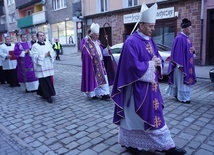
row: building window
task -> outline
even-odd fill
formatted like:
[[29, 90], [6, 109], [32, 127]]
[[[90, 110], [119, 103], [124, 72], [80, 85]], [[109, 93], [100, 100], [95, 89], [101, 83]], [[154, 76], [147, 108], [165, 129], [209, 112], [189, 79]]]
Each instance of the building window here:
[[10, 5], [14, 4], [14, 0], [7, 0], [7, 4]]
[[99, 0], [99, 4], [100, 12], [106, 12], [107, 10], [107, 0]]
[[176, 31], [175, 33], [175, 23], [171, 22], [173, 23], [164, 21], [162, 22], [160, 22], [156, 23], [155, 30], [153, 34], [153, 40], [154, 40], [156, 44], [162, 44], [167, 46], [172, 47], [173, 42], [175, 35]]
[[61, 9], [66, 7], [66, 0], [52, 0], [53, 8], [53, 10], [56, 10]]
[[28, 16], [32, 15], [32, 10], [28, 10], [26, 13], [26, 16]]
[[[57, 23], [51, 25], [52, 35], [52, 42], [54, 42], [54, 39], [57, 38], [58, 38], [61, 44], [71, 44], [71, 39], [75, 40], [74, 35], [74, 25], [73, 21], [65, 21]], [[73, 41], [72, 44], [74, 43]]]
[[13, 14], [9, 14], [9, 23], [11, 23], [16, 22], [15, 13], [11, 13]]
[[138, 0], [128, 0], [128, 7], [134, 6], [138, 5]]
[[1, 16], [0, 19], [0, 24], [5, 24], [6, 22], [6, 16]]

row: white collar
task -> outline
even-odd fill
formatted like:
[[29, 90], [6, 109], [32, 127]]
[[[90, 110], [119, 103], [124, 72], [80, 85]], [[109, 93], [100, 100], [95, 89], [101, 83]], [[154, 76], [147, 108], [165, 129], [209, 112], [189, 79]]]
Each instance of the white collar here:
[[151, 37], [147, 36], [141, 32], [139, 30], [138, 28], [137, 33], [146, 40], [150, 40], [150, 38]]

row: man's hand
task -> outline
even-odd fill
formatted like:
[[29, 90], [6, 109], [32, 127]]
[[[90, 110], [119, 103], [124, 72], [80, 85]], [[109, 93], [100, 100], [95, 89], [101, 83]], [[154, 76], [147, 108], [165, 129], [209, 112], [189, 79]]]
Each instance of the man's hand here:
[[155, 66], [156, 67], [161, 66], [161, 59], [156, 57], [155, 55], [152, 59], [153, 62], [154, 60]]
[[45, 54], [45, 58], [46, 57], [50, 56], [50, 51], [49, 51]]
[[178, 69], [182, 72], [184, 72], [184, 68], [180, 66]]
[[190, 52], [194, 54], [195, 54], [195, 49], [192, 45], [192, 47], [190, 47]]
[[10, 59], [12, 56], [11, 55], [7, 55], [6, 58], [6, 59]]
[[25, 51], [26, 54], [29, 53], [30, 50], [28, 49], [26, 50]]

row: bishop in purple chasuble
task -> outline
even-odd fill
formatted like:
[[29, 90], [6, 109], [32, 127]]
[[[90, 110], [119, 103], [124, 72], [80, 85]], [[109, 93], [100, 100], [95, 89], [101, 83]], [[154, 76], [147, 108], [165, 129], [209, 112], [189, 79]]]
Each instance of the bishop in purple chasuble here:
[[[87, 38], [84, 38], [86, 39], [82, 42], [81, 48], [82, 46], [82, 78], [81, 87], [81, 91], [86, 93], [94, 91], [96, 88], [102, 85], [107, 83], [105, 79], [106, 72], [103, 61], [100, 60], [100, 57], [92, 40]], [[102, 45], [101, 47], [100, 45], [101, 51], [103, 51]], [[100, 54], [102, 54], [101, 56], [103, 57], [103, 53]]]
[[131, 95], [133, 95], [134, 101], [135, 111], [138, 116], [143, 120], [144, 124], [144, 130], [153, 130], [162, 128], [165, 124], [163, 116], [163, 100], [160, 91], [158, 83], [158, 78], [162, 78], [160, 68], [156, 69], [155, 78], [155, 83], [148, 82], [139, 80], [144, 76], [149, 66], [149, 61], [151, 61], [154, 56], [161, 58], [163, 64], [162, 59], [158, 52], [158, 50], [155, 44], [151, 38], [148, 40], [145, 39], [136, 32], [134, 34], [127, 38], [123, 46], [114, 83], [112, 93], [112, 98], [115, 103], [115, 107], [113, 121], [115, 124], [120, 125], [120, 121], [127, 118], [124, 114], [124, 109], [125, 103], [124, 105], [125, 91], [126, 87], [131, 85], [133, 90]]

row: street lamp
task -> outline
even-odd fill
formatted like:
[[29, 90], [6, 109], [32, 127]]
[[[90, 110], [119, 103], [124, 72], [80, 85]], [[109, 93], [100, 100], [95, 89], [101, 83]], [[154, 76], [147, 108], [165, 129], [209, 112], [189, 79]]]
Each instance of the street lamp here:
[[77, 11], [76, 9], [75, 14], [78, 19], [82, 19], [81, 16], [82, 16], [82, 12], [79, 7], [78, 9], [77, 7]]

